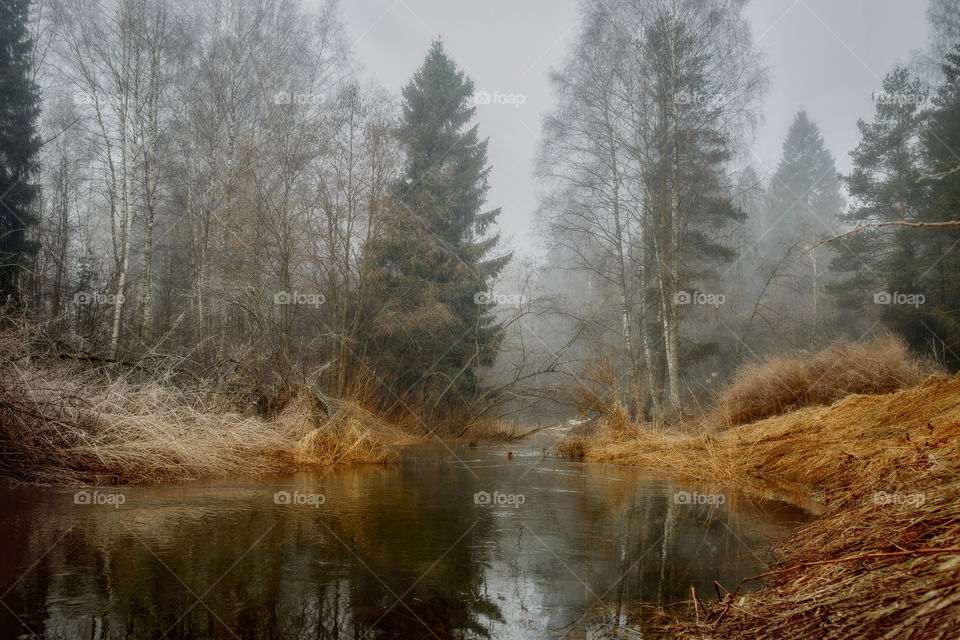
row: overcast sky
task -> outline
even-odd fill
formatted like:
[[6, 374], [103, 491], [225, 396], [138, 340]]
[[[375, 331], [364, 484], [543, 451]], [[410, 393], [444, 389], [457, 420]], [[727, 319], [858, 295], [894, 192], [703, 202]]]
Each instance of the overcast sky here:
[[[491, 104], [477, 107], [481, 135], [489, 138], [489, 158], [492, 168], [488, 205], [503, 207], [499, 222], [505, 236], [520, 253], [535, 253], [538, 242], [533, 227], [538, 191], [532, 170], [540, 132], [540, 117], [552, 108], [553, 98], [546, 75], [566, 56], [579, 27], [577, 0], [342, 0], [341, 9], [355, 57], [364, 68], [364, 75], [397, 94], [419, 67], [433, 37], [442, 36], [447, 50], [473, 80], [477, 91], [491, 95]], [[872, 114], [871, 93], [879, 89], [881, 78], [897, 63], [908, 63], [912, 52], [926, 45], [925, 0], [755, 0], [746, 12], [753, 26], [754, 39], [770, 70], [771, 86], [762, 103], [765, 121], [753, 146], [753, 165], [764, 175], [776, 165], [787, 128], [801, 105], [819, 126], [841, 172], [850, 168], [848, 152], [858, 143], [857, 119]]]

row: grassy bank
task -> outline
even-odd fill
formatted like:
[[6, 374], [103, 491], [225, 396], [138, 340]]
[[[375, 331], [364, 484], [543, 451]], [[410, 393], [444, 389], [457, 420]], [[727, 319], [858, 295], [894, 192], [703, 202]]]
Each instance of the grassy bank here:
[[53, 484], [122, 484], [163, 482], [197, 478], [284, 471], [346, 463], [383, 463], [391, 458], [392, 445], [407, 439], [401, 432], [365, 409], [359, 401], [327, 398], [305, 386], [291, 390], [280, 406], [266, 417], [220, 378], [178, 380], [178, 372], [155, 359], [135, 366], [88, 357], [47, 341], [35, 327], [9, 328], [0, 335], [0, 476], [17, 481]]
[[746, 424], [694, 434], [674, 430], [648, 431], [637, 429], [624, 439], [624, 425], [601, 425], [594, 436], [568, 440], [563, 450], [596, 461], [639, 466], [687, 478], [722, 480], [737, 484], [761, 482], [786, 485], [815, 497], [823, 508], [821, 517], [774, 547], [779, 560], [764, 577], [764, 588], [750, 594], [739, 593], [737, 585], [723, 585], [732, 593], [710, 604], [702, 593], [708, 615], [698, 623], [686, 623], [675, 630], [681, 638], [960, 638], [960, 379], [935, 374], [918, 385], [895, 392], [875, 395], [853, 394], [826, 406], [801, 408]]

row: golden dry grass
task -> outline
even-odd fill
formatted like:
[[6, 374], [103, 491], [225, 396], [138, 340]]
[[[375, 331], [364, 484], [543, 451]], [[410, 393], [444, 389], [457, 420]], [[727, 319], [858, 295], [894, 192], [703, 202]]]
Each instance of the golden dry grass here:
[[805, 407], [829, 404], [852, 394], [881, 394], [916, 385], [936, 371], [935, 367], [912, 354], [903, 340], [889, 333], [884, 333], [864, 342], [839, 341], [816, 353], [793, 353], [776, 356], [761, 362], [748, 364], [738, 371], [733, 382], [719, 398], [716, 409], [706, 418], [715, 425], [738, 425]]
[[[628, 442], [608, 437], [567, 443], [590, 460], [634, 465], [689, 478], [724, 480], [741, 485], [752, 482], [774, 483], [815, 494], [824, 508], [822, 517], [776, 546], [780, 561], [774, 566], [763, 589], [744, 596], [737, 592], [708, 607], [709, 617], [699, 624], [687, 623], [674, 630], [682, 637], [747, 639], [938, 638], [960, 638], [960, 474], [960, 379], [936, 374], [915, 387], [883, 395], [851, 395], [827, 407], [810, 407], [714, 433], [686, 434], [676, 431], [640, 432]], [[907, 502], [884, 501], [882, 497], [900, 496]]]
[[216, 394], [182, 391], [167, 382], [132, 376], [32, 352], [30, 328], [0, 334], [0, 475], [20, 481], [44, 483], [145, 483], [237, 474], [252, 474], [360, 462], [386, 462], [391, 456], [391, 445], [404, 440], [402, 434], [353, 401], [318, 400], [316, 394], [301, 388], [273, 420], [223, 408]]
[[852, 395], [828, 407], [811, 407], [715, 433], [689, 434], [667, 430], [657, 432], [639, 431], [633, 439], [625, 441], [602, 438], [585, 443], [585, 455], [588, 460], [654, 467], [683, 477], [737, 481], [744, 478], [774, 478], [797, 483], [817, 491], [838, 490], [874, 482], [893, 465], [912, 463], [914, 456], [928, 448], [932, 453], [941, 445], [960, 435], [960, 380], [937, 374], [913, 388], [886, 395]]

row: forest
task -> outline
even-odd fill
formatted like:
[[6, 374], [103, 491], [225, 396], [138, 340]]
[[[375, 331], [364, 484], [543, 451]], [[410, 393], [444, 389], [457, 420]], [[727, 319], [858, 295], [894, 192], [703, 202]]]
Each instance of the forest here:
[[[248, 0], [0, 0], [0, 518], [15, 556], [0, 563], [0, 629], [11, 638], [551, 637], [604, 638], [960, 638], [960, 111], [960, 2], [935, 0], [896, 10], [918, 15], [923, 45], [865, 61], [804, 0], [779, 7], [766, 29], [748, 0], [582, 0], [560, 3], [576, 20], [531, 66], [528, 94], [495, 90], [460, 54], [469, 44], [432, 27], [467, 22], [468, 10], [431, 1]], [[824, 109], [818, 95], [774, 113], [767, 98], [787, 82], [765, 48], [796, 11], [815, 19], [859, 64], [870, 108], [846, 122], [856, 142], [844, 149], [827, 136], [853, 108]], [[374, 30], [396, 10], [421, 23], [429, 34], [421, 44]], [[366, 67], [415, 51], [403, 84], [387, 83]], [[531, 139], [509, 139], [501, 120], [530, 112], [539, 117]], [[531, 149], [526, 175], [497, 174], [497, 161]], [[523, 212], [497, 181], [527, 184], [536, 205]], [[492, 46], [481, 67], [505, 65], [508, 54]], [[189, 601], [164, 591], [165, 567]], [[882, 2], [873, 19], [893, 24], [895, 8]], [[531, 3], [530, 15], [546, 19], [549, 3]], [[790, 122], [772, 141], [768, 119]]]

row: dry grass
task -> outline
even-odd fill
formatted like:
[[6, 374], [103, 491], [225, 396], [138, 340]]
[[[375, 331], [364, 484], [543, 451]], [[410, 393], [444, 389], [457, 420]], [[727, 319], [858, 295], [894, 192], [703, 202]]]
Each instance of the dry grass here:
[[960, 492], [956, 466], [929, 465], [919, 458], [915, 464], [924, 470], [890, 487], [877, 484], [877, 491], [898, 491], [901, 496], [923, 495], [927, 498], [922, 505], [875, 502], [871, 490], [850, 495], [849, 504], [837, 505], [822, 518], [776, 546], [784, 560], [775, 565], [764, 589], [746, 596], [735, 595], [713, 606], [709, 620], [703, 625], [687, 625], [679, 631], [683, 638], [762, 638], [807, 639], [886, 638], [951, 639], [960, 637]]
[[936, 371], [935, 367], [912, 354], [902, 339], [887, 332], [864, 342], [838, 342], [821, 351], [810, 354], [788, 354], [774, 357], [762, 362], [750, 364], [738, 371], [733, 383], [718, 399], [717, 408], [707, 419], [715, 424], [733, 426], [792, 411], [798, 408], [828, 404], [852, 394], [881, 394], [916, 385]]
[[[883, 395], [851, 395], [827, 407], [809, 407], [719, 432], [693, 435], [676, 432], [642, 433], [631, 441], [591, 440], [576, 443], [588, 460], [637, 465], [689, 478], [725, 480], [739, 484], [761, 481], [815, 494], [824, 508], [822, 517], [776, 547], [781, 560], [774, 566], [763, 589], [745, 596], [735, 592], [710, 607], [706, 623], [681, 625], [676, 631], [681, 637], [746, 639], [939, 638], [960, 638], [960, 472], [960, 379], [936, 374], [915, 387]], [[878, 492], [910, 502], [884, 503], [875, 499]]]
[[589, 447], [592, 442], [586, 438], [577, 436], [579, 437], [567, 437], [561, 440], [555, 447], [556, 452], [560, 455], [575, 460], [581, 460], [585, 458]]
[[631, 423], [628, 408], [618, 392], [621, 375], [611, 357], [604, 357], [597, 363], [588, 365], [576, 385], [569, 389], [568, 395], [579, 415], [596, 415], [611, 425], [627, 425]]
[[796, 483], [815, 491], [824, 491], [826, 500], [834, 497], [829, 491], [853, 490], [858, 486], [878, 482], [891, 465], [915, 463], [914, 456], [929, 451], [933, 454], [952, 438], [960, 437], [960, 379], [935, 374], [916, 387], [885, 395], [852, 395], [828, 407], [810, 407], [719, 432], [692, 435], [666, 430], [658, 432], [641, 431], [633, 440], [597, 439], [588, 442], [585, 455], [590, 460], [622, 464], [651, 466], [682, 477], [736, 481], [746, 478], [773, 478]]
[[141, 371], [135, 376], [121, 368], [101, 367], [36, 352], [36, 333], [28, 328], [6, 330], [0, 338], [0, 475], [20, 481], [44, 483], [147, 483], [236, 474], [279, 471], [349, 462], [384, 462], [391, 456], [389, 445], [400, 440], [402, 435], [354, 402], [322, 400], [305, 388], [298, 391], [275, 419], [268, 419], [225, 409], [216, 393], [182, 391], [165, 381], [145, 379]]

